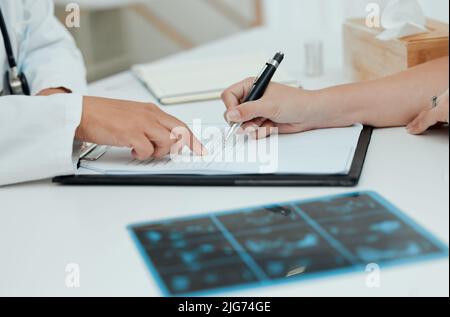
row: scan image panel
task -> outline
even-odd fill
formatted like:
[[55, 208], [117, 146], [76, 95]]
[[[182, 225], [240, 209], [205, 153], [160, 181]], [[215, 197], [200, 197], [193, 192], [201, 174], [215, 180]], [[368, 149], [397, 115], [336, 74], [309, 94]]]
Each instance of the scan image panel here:
[[448, 256], [448, 247], [439, 241], [424, 229], [376, 193], [363, 192], [306, 201], [302, 201], [223, 212], [188, 218], [167, 220], [153, 223], [132, 225], [129, 230], [144, 260], [165, 296], [209, 295], [249, 287], [258, 287], [287, 282], [299, 282], [314, 278], [329, 278], [334, 275], [352, 272], [363, 273], [367, 265], [375, 263], [381, 266], [400, 264]]

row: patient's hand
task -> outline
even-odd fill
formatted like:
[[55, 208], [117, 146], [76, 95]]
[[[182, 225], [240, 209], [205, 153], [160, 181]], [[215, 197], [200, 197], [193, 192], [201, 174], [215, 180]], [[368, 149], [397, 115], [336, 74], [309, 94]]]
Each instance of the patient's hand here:
[[428, 130], [431, 127], [437, 124], [444, 123], [449, 123], [449, 92], [447, 89], [447, 92], [440, 96], [438, 100], [438, 104], [436, 108], [428, 109], [424, 111], [412, 122], [408, 125], [407, 129], [409, 133], [416, 135], [421, 134]]
[[264, 138], [275, 132], [282, 133], [294, 133], [306, 131], [318, 127], [318, 120], [321, 115], [319, 111], [315, 111], [312, 93], [304, 90], [275, 83], [270, 84], [265, 94], [260, 100], [241, 104], [242, 100], [247, 96], [254, 82], [254, 78], [249, 78], [228, 88], [222, 95], [223, 100], [227, 109], [225, 115], [225, 119], [229, 122], [243, 123], [242, 128], [247, 132], [258, 138]]

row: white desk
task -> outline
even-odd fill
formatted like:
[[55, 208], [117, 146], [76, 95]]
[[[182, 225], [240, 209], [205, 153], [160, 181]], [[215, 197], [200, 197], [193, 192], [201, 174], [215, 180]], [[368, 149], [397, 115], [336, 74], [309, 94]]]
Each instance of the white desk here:
[[[144, 265], [126, 230], [128, 224], [177, 216], [184, 216], [260, 204], [293, 200], [360, 190], [376, 190], [404, 210], [415, 220], [448, 244], [449, 236], [449, 145], [448, 130], [438, 131], [419, 137], [410, 136], [402, 129], [385, 129], [375, 131], [360, 184], [356, 189], [328, 188], [198, 188], [166, 187], [63, 187], [45, 181], [0, 188], [0, 295], [23, 295], [88, 296], [95, 295], [158, 296], [159, 292]], [[276, 287], [251, 290], [224, 295], [239, 296], [316, 296], [326, 295], [386, 296], [449, 295], [449, 264], [447, 260], [394, 268], [382, 272], [382, 288], [370, 289], [365, 286], [366, 274], [355, 274]], [[152, 101], [151, 96], [128, 74], [122, 74], [90, 86], [93, 94]], [[247, 40], [262, 38], [265, 33], [261, 31], [251, 31], [169, 59], [176, 63], [211, 54], [225, 54], [237, 48], [245, 50]], [[206, 121], [222, 120], [223, 106], [218, 101], [189, 106], [175, 106], [164, 109], [186, 121], [200, 117]], [[79, 264], [81, 269], [81, 288], [72, 289], [65, 287], [65, 266], [73, 262]], [[299, 69], [298, 57], [295, 46], [275, 44], [270, 51], [286, 48], [288, 58], [285, 63], [294, 70]], [[340, 76], [328, 76], [320, 80], [304, 80], [305, 87], [316, 87], [337, 82]]]

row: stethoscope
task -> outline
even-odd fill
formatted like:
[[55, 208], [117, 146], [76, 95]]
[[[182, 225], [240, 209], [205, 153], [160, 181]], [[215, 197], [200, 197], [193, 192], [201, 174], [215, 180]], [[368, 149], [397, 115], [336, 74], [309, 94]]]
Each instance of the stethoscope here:
[[[30, 90], [28, 82], [25, 74], [19, 71], [15, 57], [13, 51], [10, 39], [7, 29], [6, 24], [1, 8], [0, 9], [0, 27], [3, 38], [5, 49], [10, 70], [6, 72], [5, 77], [5, 81], [3, 95], [30, 95]], [[0, 89], [1, 92], [1, 86]]]

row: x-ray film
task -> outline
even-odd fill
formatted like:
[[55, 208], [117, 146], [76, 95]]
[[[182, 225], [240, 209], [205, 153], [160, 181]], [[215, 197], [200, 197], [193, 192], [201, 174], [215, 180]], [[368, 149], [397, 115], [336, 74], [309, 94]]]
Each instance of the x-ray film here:
[[429, 233], [377, 194], [372, 192], [363, 192], [311, 200], [231, 211], [181, 219], [134, 225], [129, 228], [146, 264], [166, 296], [185, 296], [208, 295], [249, 287], [267, 286], [284, 282], [295, 282], [352, 272], [364, 272], [367, 265], [375, 263], [381, 267], [448, 256], [448, 248]]

